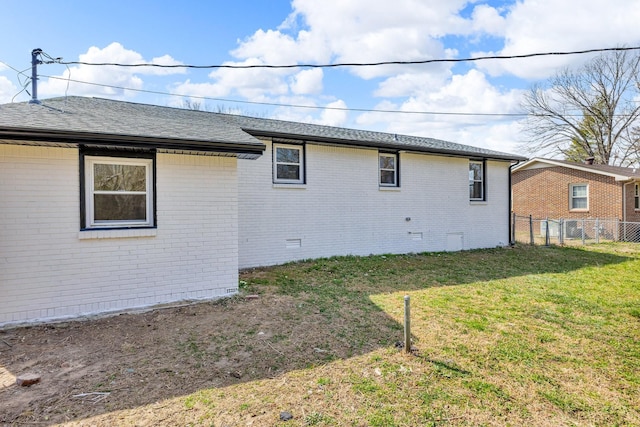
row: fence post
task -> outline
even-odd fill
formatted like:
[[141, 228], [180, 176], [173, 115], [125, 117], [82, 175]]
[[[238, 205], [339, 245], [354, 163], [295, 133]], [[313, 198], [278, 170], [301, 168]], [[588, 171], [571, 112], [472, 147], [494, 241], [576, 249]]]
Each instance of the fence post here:
[[596, 218], [595, 223], [596, 242], [596, 244], [599, 243], [600, 237], [600, 233], [599, 218]]
[[404, 299], [404, 342], [405, 352], [411, 353], [411, 343], [410, 320], [410, 296], [405, 294]]
[[550, 244], [550, 235], [549, 230], [550, 232], [549, 223], [549, 219], [550, 218], [546, 217], [545, 222], [545, 246], [549, 246]]
[[585, 220], [583, 217], [581, 221], [582, 226], [581, 229], [582, 245], [585, 245]]
[[529, 225], [530, 243], [532, 245], [534, 245], [534, 239], [533, 228], [533, 224], [532, 215], [529, 215]]
[[559, 243], [561, 246], [564, 244], [564, 219], [561, 218], [559, 221], [559, 233], [558, 237]]

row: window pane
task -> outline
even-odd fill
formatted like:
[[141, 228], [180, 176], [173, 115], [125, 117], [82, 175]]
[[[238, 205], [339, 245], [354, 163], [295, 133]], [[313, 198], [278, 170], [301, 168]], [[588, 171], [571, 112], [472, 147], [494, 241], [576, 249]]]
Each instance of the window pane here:
[[574, 186], [572, 187], [573, 191], [573, 197], [586, 197], [587, 195], [587, 189], [586, 185], [580, 185], [578, 186]]
[[482, 180], [482, 164], [480, 163], [470, 163], [469, 166], [469, 180], [477, 181]]
[[380, 168], [383, 169], [395, 169], [395, 157], [389, 156], [380, 156]]
[[574, 198], [572, 201], [572, 209], [587, 209], [587, 198]]
[[94, 164], [94, 191], [146, 191], [146, 166], [110, 164]]
[[94, 217], [95, 221], [105, 221], [146, 220], [146, 195], [94, 194]]
[[283, 179], [300, 180], [300, 170], [299, 166], [295, 165], [277, 165], [277, 179]]
[[295, 163], [300, 163], [300, 149], [282, 148], [277, 148], [276, 151], [277, 155], [276, 156], [276, 162]]
[[383, 184], [395, 184], [395, 175], [394, 171], [380, 171], [380, 183]]
[[482, 199], [483, 195], [482, 194], [482, 183], [480, 182], [472, 182], [474, 183], [470, 183], [470, 198], [473, 199]]

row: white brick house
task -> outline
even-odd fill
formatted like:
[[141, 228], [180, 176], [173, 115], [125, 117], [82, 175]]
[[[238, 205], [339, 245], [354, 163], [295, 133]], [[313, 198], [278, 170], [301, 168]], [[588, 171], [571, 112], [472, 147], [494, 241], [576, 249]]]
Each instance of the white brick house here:
[[[267, 146], [264, 155], [255, 161], [239, 163], [239, 268], [278, 264], [289, 261], [338, 255], [359, 255], [461, 250], [509, 245], [510, 164], [521, 157], [433, 139], [235, 116], [227, 116], [229, 120], [260, 139]], [[278, 162], [278, 156], [293, 152], [297, 155], [296, 161]], [[278, 164], [285, 165], [279, 177]], [[469, 176], [475, 170], [475, 183]]]
[[[255, 158], [262, 153], [264, 146], [252, 137], [205, 113], [102, 100], [71, 98], [43, 101], [43, 105], [11, 104], [0, 106], [0, 325], [41, 320], [60, 319], [180, 301], [220, 297], [236, 293], [238, 280], [237, 157]], [[145, 185], [126, 189], [128, 176], [114, 190], [126, 190], [117, 195], [95, 184], [92, 192], [88, 181], [98, 182], [105, 171], [117, 177], [114, 170], [122, 165], [123, 174], [140, 171]], [[128, 205], [142, 208], [108, 212], [103, 204], [118, 197], [124, 198]]]
[[509, 166], [518, 156], [429, 139], [86, 98], [70, 97], [43, 101], [42, 105], [21, 103], [0, 106], [0, 325], [75, 317], [187, 300], [216, 298], [237, 292], [238, 268], [275, 264], [299, 259], [350, 254], [359, 255], [469, 249], [509, 244]]

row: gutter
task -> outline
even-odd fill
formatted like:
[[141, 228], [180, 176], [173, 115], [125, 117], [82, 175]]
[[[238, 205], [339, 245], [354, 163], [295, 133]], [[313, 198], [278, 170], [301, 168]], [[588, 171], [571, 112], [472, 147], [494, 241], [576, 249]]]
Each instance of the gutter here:
[[212, 152], [246, 154], [261, 156], [267, 147], [261, 143], [251, 144], [237, 143], [230, 143], [222, 141], [207, 141], [187, 140], [157, 137], [76, 132], [45, 130], [47, 131], [39, 131], [31, 129], [0, 129], [0, 138], [15, 141], [27, 141], [40, 142], [45, 146], [52, 143], [95, 145], [119, 147], [129, 147], [149, 149], [163, 149], [189, 151]]
[[[514, 225], [511, 220], [513, 211], [512, 208], [512, 175], [513, 169], [517, 167], [522, 161], [517, 161], [509, 166], [508, 187], [508, 208], [507, 206], [508, 214], [508, 219], [509, 241], [509, 246], [514, 246], [516, 242], [513, 235], [513, 231]], [[524, 160], [525, 162], [529, 160]]]
[[468, 158], [518, 162], [528, 160], [524, 157], [517, 156], [504, 153], [484, 153], [480, 152], [451, 149], [414, 145], [409, 143], [403, 144], [390, 142], [365, 140], [345, 139], [313, 135], [268, 131], [246, 127], [242, 127], [243, 131], [255, 137], [262, 137], [279, 138], [302, 141], [310, 143], [338, 145], [339, 146], [381, 149], [398, 150], [417, 153], [423, 153], [453, 157], [463, 157]]
[[628, 184], [633, 184], [637, 182], [637, 180], [632, 178], [632, 179], [627, 180], [629, 181], [623, 183], [623, 222], [627, 222], [627, 198], [626, 193], [627, 195], [626, 189]]

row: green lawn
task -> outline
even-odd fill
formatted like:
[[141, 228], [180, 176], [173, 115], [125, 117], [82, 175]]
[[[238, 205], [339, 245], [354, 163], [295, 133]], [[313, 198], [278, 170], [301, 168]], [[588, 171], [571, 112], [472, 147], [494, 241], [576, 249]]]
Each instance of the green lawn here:
[[[281, 355], [279, 375], [206, 390], [171, 400], [177, 412], [187, 410], [192, 424], [212, 425], [355, 426], [544, 425], [591, 426], [640, 425], [640, 246], [629, 244], [613, 244], [574, 248], [518, 246], [514, 248], [397, 256], [345, 257], [308, 261], [243, 273], [240, 287], [249, 294], [286, 296], [294, 310], [277, 322], [292, 325], [312, 315], [317, 328], [271, 336], [269, 345]], [[402, 340], [404, 295], [410, 295], [414, 353], [408, 355], [394, 344]], [[279, 412], [290, 411], [295, 418], [287, 422], [279, 421]], [[313, 360], [305, 362], [304, 354], [314, 354]], [[119, 414], [118, 420], [128, 419], [126, 414]]]

